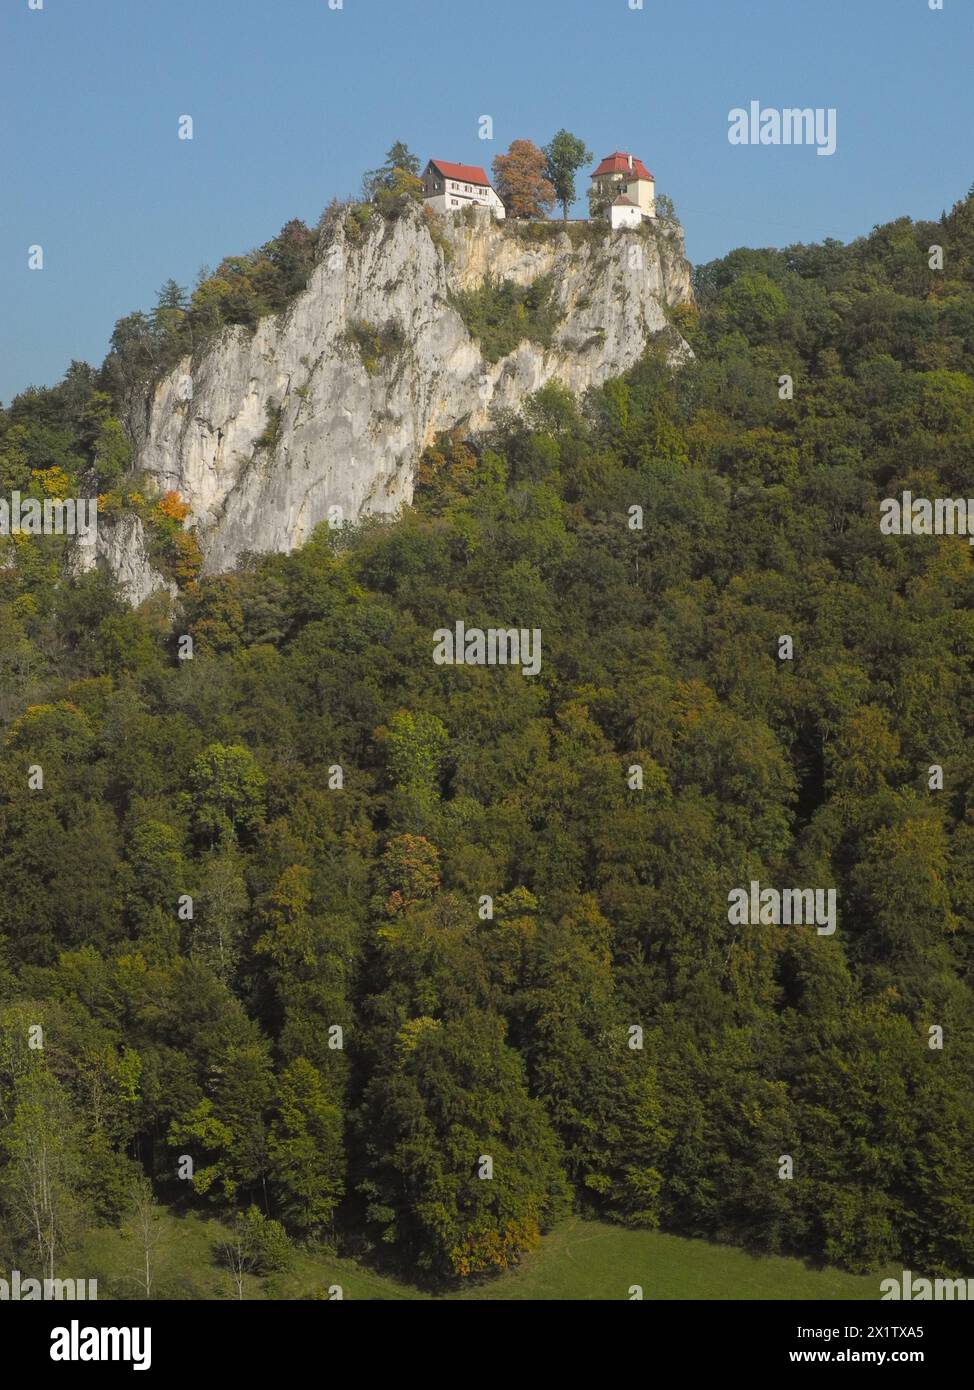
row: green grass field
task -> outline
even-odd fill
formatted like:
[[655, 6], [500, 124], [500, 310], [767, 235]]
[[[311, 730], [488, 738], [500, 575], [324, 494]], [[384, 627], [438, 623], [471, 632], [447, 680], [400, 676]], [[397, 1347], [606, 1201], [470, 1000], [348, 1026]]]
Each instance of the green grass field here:
[[[443, 1298], [555, 1301], [629, 1300], [631, 1285], [641, 1285], [644, 1300], [878, 1300], [882, 1273], [861, 1277], [830, 1269], [813, 1269], [793, 1258], [751, 1256], [737, 1249], [671, 1235], [626, 1229], [574, 1218], [562, 1223], [520, 1267], [492, 1280], [467, 1286]], [[153, 1297], [169, 1299], [236, 1299], [233, 1281], [214, 1261], [214, 1247], [224, 1232], [218, 1222], [194, 1216], [166, 1216], [164, 1239], [156, 1251]], [[375, 1273], [353, 1260], [298, 1253], [287, 1273], [263, 1279], [245, 1275], [244, 1297], [252, 1299], [302, 1299], [339, 1284], [347, 1300], [429, 1299], [422, 1290]], [[89, 1232], [66, 1267], [99, 1280], [99, 1298], [140, 1297], [133, 1275], [139, 1264], [139, 1250], [113, 1229]]]

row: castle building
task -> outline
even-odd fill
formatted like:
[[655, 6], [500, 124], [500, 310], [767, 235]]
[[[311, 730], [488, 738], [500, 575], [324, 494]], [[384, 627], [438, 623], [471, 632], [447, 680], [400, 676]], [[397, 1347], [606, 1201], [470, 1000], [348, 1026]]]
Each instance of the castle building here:
[[440, 213], [453, 212], [472, 205], [489, 208], [494, 218], [501, 220], [505, 218], [505, 208], [482, 168], [430, 159], [422, 176], [424, 203]]
[[591, 176], [590, 203], [607, 217], [613, 228], [639, 225], [643, 218], [655, 218], [655, 179], [642, 162], [627, 152], [617, 151], [603, 159]]

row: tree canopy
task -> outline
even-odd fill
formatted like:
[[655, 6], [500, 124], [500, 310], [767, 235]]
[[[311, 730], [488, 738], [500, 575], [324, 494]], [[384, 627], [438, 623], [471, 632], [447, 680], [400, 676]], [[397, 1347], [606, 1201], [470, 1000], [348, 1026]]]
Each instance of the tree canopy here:
[[582, 140], [562, 128], [544, 149], [546, 163], [545, 173], [563, 210], [563, 218], [567, 221], [569, 208], [576, 198], [575, 175], [584, 164], [592, 161], [593, 155]]
[[[878, 503], [889, 496], [962, 497], [969, 489], [974, 411], [974, 201], [965, 199], [938, 223], [898, 220], [853, 243], [738, 250], [695, 271], [696, 304], [674, 314], [695, 355], [677, 371], [658, 345], [627, 374], [577, 398], [553, 384], [476, 436], [460, 427], [434, 440], [417, 467], [414, 501], [398, 519], [318, 532], [294, 554], [252, 557], [228, 574], [193, 574], [175, 602], [127, 609], [105, 574], [70, 570], [58, 538], [0, 538], [0, 872], [0, 1264], [50, 1268], [90, 1225], [129, 1225], [140, 1173], [162, 1204], [224, 1217], [230, 1270], [274, 1267], [287, 1241], [331, 1242], [436, 1282], [481, 1278], [515, 1263], [566, 1210], [872, 1271], [895, 1259], [927, 1274], [962, 1275], [974, 1259], [974, 623], [974, 557], [964, 535], [883, 535]], [[98, 469], [120, 422], [118, 343], [102, 373], [76, 362], [55, 389], [26, 391], [0, 413], [0, 464], [5, 489]], [[434, 664], [433, 632], [460, 617], [469, 625], [541, 629], [542, 670]], [[752, 882], [836, 891], [838, 930], [730, 921], [727, 893]], [[129, 328], [149, 353], [164, 327], [148, 317]], [[163, 289], [158, 313], [191, 315], [174, 288]], [[178, 659], [180, 635], [194, 636], [193, 660]]]
[[507, 153], [496, 155], [492, 166], [496, 191], [505, 205], [506, 215], [517, 219], [546, 216], [555, 204], [557, 195], [555, 188], [547, 176], [547, 160], [543, 151], [527, 139], [519, 139], [512, 142]]

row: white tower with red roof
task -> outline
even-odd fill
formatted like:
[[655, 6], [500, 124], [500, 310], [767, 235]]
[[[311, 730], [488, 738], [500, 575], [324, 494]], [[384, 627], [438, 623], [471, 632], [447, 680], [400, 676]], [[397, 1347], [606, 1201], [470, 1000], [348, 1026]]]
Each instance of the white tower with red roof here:
[[655, 218], [655, 179], [642, 162], [627, 152], [616, 151], [603, 159], [591, 176], [590, 204], [608, 218], [613, 227], [638, 225], [645, 218]]

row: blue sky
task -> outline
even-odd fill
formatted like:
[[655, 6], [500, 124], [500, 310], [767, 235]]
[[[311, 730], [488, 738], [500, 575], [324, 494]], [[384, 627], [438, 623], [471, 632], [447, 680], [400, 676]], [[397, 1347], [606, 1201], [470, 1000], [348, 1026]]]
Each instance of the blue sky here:
[[[29, 10], [30, 0], [0, 0], [0, 401], [31, 384], [54, 384], [74, 357], [100, 363], [117, 317], [155, 303], [155, 292], [170, 275], [190, 287], [200, 267], [268, 240], [293, 215], [313, 222], [332, 197], [356, 194], [363, 170], [377, 165], [393, 139], [402, 138], [420, 155], [486, 165], [518, 136], [543, 144], [563, 125], [584, 138], [597, 157], [621, 147], [644, 159], [684, 221], [690, 260], [702, 262], [734, 248], [857, 236], [896, 216], [934, 217], [966, 193], [974, 177], [969, 135], [974, 127], [974, 2], [945, 0], [943, 12], [930, 11], [929, 0], [647, 0], [635, 11], [628, 0], [344, 0], [340, 11], [324, 0], [43, 0], [42, 10]], [[735, 147], [727, 143], [728, 112], [754, 100], [771, 107], [836, 107], [839, 148], [831, 158], [811, 148]], [[177, 140], [178, 119], [186, 113], [194, 119], [194, 140]], [[27, 248], [44, 246], [44, 270], [27, 270]], [[478, 139], [478, 120], [493, 117], [494, 141]]]

